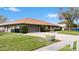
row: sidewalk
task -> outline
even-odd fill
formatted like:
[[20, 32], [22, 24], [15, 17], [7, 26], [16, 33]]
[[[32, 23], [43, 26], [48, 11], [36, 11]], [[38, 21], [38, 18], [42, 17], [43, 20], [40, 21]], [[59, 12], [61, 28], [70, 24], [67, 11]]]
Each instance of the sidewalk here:
[[71, 42], [64, 41], [63, 41], [53, 44], [46, 46], [42, 48], [40, 48], [34, 51], [56, 51], [60, 49], [66, 45], [70, 43]]

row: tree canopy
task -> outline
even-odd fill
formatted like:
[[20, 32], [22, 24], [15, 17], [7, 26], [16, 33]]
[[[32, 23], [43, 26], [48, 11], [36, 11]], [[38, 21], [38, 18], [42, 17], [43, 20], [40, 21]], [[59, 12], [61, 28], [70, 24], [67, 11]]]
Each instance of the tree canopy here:
[[4, 16], [0, 15], [0, 23], [2, 23], [6, 21], [8, 19]]
[[[67, 24], [68, 28], [72, 28], [73, 26], [72, 25], [76, 23], [74, 22], [79, 20], [79, 8], [73, 7], [68, 7], [70, 8], [65, 8], [67, 9], [60, 8], [59, 19], [66, 20], [67, 22]], [[65, 10], [65, 11], [64, 12], [64, 10]]]

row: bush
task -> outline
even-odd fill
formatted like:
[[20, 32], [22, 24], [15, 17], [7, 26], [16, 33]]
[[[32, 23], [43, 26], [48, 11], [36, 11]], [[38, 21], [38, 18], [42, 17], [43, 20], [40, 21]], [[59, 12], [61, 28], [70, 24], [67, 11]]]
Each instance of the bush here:
[[73, 48], [73, 50], [76, 50], [77, 48], [77, 41], [74, 41]]
[[49, 41], [54, 41], [55, 39], [55, 35], [49, 36], [51, 35], [46, 35], [46, 39]]
[[77, 27], [77, 24], [73, 24], [72, 27]]
[[49, 32], [50, 30], [51, 29], [46, 29], [46, 27], [44, 26], [40, 26], [40, 31], [43, 32]]
[[54, 29], [54, 31], [61, 31], [63, 29]]
[[20, 28], [20, 33], [27, 33], [28, 31], [28, 27], [25, 25], [21, 25]]

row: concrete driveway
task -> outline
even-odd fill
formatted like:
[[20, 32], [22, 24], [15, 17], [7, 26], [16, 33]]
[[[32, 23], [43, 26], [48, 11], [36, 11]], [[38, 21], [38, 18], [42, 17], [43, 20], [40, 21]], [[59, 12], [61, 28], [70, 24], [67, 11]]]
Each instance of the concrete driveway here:
[[[29, 35], [41, 37], [45, 37], [47, 35], [55, 35], [57, 37], [55, 38], [60, 40], [62, 41], [52, 44], [49, 45], [35, 50], [36, 51], [56, 51], [60, 49], [68, 44], [70, 44], [72, 48], [73, 42], [74, 41], [78, 40], [77, 41], [79, 42], [79, 35], [72, 35], [60, 34], [56, 32], [38, 32], [34, 33], [29, 33], [24, 35]], [[78, 45], [78, 47], [79, 47], [79, 43]], [[76, 50], [79, 50], [79, 48], [78, 49]]]

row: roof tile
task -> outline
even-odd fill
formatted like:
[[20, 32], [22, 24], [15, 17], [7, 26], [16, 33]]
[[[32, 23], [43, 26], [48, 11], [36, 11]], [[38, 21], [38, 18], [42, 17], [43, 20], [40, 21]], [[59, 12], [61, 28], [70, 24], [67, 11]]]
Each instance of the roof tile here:
[[43, 25], [54, 25], [45, 21], [35, 19], [29, 18], [24, 18], [26, 19], [17, 20], [13, 23], [20, 24], [18, 23], [30, 24]]

